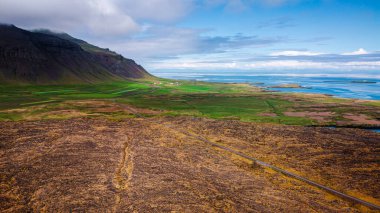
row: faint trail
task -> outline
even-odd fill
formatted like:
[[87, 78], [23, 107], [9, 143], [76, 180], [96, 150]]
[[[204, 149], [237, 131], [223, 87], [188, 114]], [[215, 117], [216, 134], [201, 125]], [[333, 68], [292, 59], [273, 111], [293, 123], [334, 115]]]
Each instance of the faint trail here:
[[132, 177], [133, 167], [132, 154], [130, 150], [129, 143], [130, 142], [126, 142], [123, 147], [123, 152], [121, 161], [115, 173], [113, 181], [113, 184], [117, 191], [115, 195], [115, 204], [113, 208], [113, 212], [117, 212], [117, 210], [121, 202], [120, 191], [127, 190], [129, 187], [129, 183]]
[[123, 150], [123, 154], [122, 159], [118, 167], [114, 177], [114, 185], [117, 189], [122, 190], [124, 190], [128, 188], [128, 181], [130, 180], [130, 176], [132, 175], [133, 164], [132, 166], [131, 157], [129, 152], [128, 141], [124, 146]]
[[[344, 193], [340, 192], [328, 187], [308, 179], [287, 171], [280, 168], [267, 163], [230, 148], [210, 141], [209, 140], [198, 135], [195, 135], [189, 132], [178, 129], [172, 125], [167, 124], [163, 124], [159, 122], [151, 121], [153, 123], [163, 126], [167, 128], [181, 133], [187, 136], [198, 140], [213, 146], [229, 152], [244, 158], [254, 162], [264, 167], [266, 167], [283, 174], [287, 176], [298, 180], [323, 190], [329, 193], [337, 196], [349, 201], [363, 205], [376, 210], [380, 210], [380, 206], [360, 199]], [[124, 108], [128, 110], [133, 113], [137, 117], [144, 118], [144, 116], [133, 109], [129, 107], [124, 105]]]

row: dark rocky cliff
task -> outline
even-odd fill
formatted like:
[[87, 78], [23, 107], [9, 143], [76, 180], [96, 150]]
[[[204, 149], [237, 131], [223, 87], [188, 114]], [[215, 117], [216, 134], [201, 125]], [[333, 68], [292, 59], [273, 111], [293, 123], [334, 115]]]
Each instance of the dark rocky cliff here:
[[42, 32], [32, 32], [21, 29], [11, 25], [0, 25], [0, 83], [22, 83], [43, 84], [66, 83], [87, 83], [134, 78], [141, 78], [151, 76], [145, 69], [130, 59], [125, 58], [120, 55], [105, 49], [99, 48], [65, 34], [58, 34]]

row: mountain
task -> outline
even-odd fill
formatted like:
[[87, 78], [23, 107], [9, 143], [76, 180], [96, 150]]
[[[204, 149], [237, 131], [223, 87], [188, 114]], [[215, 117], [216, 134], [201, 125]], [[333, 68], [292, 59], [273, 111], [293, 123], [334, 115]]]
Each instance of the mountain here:
[[143, 67], [137, 64], [132, 59], [127, 59], [120, 55], [107, 49], [100, 48], [64, 33], [55, 33], [47, 30], [31, 31], [24, 30], [11, 25], [0, 25], [0, 84], [62, 84], [85, 83], [90, 83], [119, 80], [135, 78], [142, 78], [151, 76]]

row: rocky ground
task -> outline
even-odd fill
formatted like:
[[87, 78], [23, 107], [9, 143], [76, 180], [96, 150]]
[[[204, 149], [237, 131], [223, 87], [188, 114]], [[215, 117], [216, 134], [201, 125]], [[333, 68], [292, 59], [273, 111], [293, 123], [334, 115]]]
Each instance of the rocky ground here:
[[171, 211], [188, 212], [345, 212], [368, 211], [365, 207], [351, 203], [313, 187], [268, 169], [263, 168], [246, 160], [181, 133], [187, 131], [242, 152], [339, 190], [377, 204], [380, 203], [380, 186], [377, 182], [380, 178], [380, 135], [365, 130], [317, 128], [259, 124], [184, 117], [154, 117], [150, 118], [128, 118], [118, 122], [102, 119], [77, 118], [64, 120], [26, 121], [20, 122], [0, 122], [0, 212], [52, 212], [86, 211], [91, 212], [167, 212]]

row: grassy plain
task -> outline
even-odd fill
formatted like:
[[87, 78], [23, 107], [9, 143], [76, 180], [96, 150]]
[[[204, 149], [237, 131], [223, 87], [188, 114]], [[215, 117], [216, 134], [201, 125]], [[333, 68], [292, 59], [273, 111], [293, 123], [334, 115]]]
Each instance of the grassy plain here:
[[[279, 93], [263, 91], [255, 87], [244, 84], [230, 84], [166, 80], [168, 79], [152, 79], [149, 80], [114, 82], [98, 84], [68, 85], [49, 85], [37, 86], [33, 85], [17, 86], [0, 86], [0, 121], [32, 120], [66, 118], [87, 116], [94, 117], [104, 116], [113, 119], [121, 119], [131, 116], [129, 112], [121, 109], [119, 104], [126, 104], [145, 109], [156, 110], [155, 115], [186, 115], [219, 119], [228, 119], [262, 123], [272, 123], [297, 125], [348, 126], [373, 127], [380, 126], [380, 102], [372, 101], [364, 101], [334, 98], [321, 95], [293, 94]], [[100, 109], [119, 105], [119, 110], [102, 110]]]

